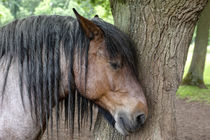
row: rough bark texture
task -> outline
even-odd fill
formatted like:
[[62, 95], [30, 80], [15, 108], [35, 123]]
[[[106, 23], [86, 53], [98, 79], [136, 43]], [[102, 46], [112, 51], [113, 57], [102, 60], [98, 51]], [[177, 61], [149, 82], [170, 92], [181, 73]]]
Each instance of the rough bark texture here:
[[[208, 0], [132, 0], [110, 0], [112, 12], [113, 13], [115, 25], [119, 27], [122, 30], [129, 34], [136, 44], [139, 58], [140, 77], [141, 83], [144, 88], [149, 107], [149, 116], [143, 128], [138, 133], [125, 138], [134, 140], [138, 139], [145, 140], [176, 140], [176, 129], [175, 106], [174, 102], [175, 98], [175, 94], [182, 78], [186, 58], [188, 49], [199, 14], [203, 8], [207, 1]], [[116, 132], [107, 124], [103, 118], [99, 116], [97, 119], [96, 128], [94, 134], [95, 140], [100, 140], [121, 139], [123, 136], [117, 136]]]
[[193, 56], [190, 67], [187, 74], [185, 78], [183, 79], [182, 84], [189, 85], [193, 85], [197, 86], [201, 88], [206, 88], [205, 83], [204, 85], [203, 74], [205, 65], [206, 53], [207, 53], [208, 39], [210, 23], [210, 2], [207, 3], [209, 4], [207, 4], [202, 12], [197, 25], [197, 31], [196, 35], [194, 51], [193, 52]]

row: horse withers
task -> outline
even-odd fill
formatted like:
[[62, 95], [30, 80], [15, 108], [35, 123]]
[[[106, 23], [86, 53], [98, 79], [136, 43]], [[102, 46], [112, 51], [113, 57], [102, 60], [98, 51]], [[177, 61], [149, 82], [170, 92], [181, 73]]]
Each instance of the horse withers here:
[[92, 117], [92, 104], [95, 104], [104, 110], [105, 114], [111, 116], [110, 122], [122, 135], [127, 135], [139, 129], [145, 121], [148, 115], [148, 110], [146, 100], [140, 84], [138, 80], [138, 73], [135, 49], [129, 37], [114, 26], [101, 20], [98, 16], [90, 20], [81, 16], [74, 10], [77, 19], [67, 16], [35, 16], [17, 20], [1, 28], [0, 29], [0, 95], [0, 140], [15, 140], [40, 139], [50, 120], [52, 125], [53, 108], [55, 108], [56, 123], [59, 121], [60, 112], [60, 108], [64, 106], [66, 120], [72, 130], [74, 126], [75, 108], [77, 108], [78, 116], [78, 123], [84, 118], [84, 114], [89, 112]]

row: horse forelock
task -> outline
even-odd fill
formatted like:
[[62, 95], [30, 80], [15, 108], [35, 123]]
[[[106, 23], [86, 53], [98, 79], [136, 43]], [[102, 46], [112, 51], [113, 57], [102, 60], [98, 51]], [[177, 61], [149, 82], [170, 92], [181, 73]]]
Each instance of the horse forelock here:
[[114, 59], [119, 56], [122, 57], [123, 61], [123, 63], [127, 65], [134, 75], [134, 76], [138, 77], [138, 73], [137, 58], [136, 51], [134, 46], [134, 42], [129, 38], [129, 36], [120, 30], [115, 26], [102, 20], [102, 19], [97, 18], [93, 18], [92, 21], [103, 31], [106, 45], [106, 49], [109, 55], [110, 59]]

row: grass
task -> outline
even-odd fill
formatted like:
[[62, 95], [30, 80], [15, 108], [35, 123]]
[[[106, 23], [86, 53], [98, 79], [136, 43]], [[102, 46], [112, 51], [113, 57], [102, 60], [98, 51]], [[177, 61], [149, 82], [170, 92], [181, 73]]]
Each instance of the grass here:
[[[206, 61], [205, 65], [204, 76], [204, 81], [208, 88], [209, 89], [201, 89], [195, 86], [180, 86], [178, 90], [176, 95], [180, 98], [185, 99], [187, 99], [187, 101], [197, 101], [204, 102], [210, 104], [210, 46], [208, 46], [207, 51]], [[185, 76], [189, 68], [191, 62], [193, 51], [193, 46], [191, 46], [189, 50], [188, 57], [186, 63], [184, 74], [184, 76]]]

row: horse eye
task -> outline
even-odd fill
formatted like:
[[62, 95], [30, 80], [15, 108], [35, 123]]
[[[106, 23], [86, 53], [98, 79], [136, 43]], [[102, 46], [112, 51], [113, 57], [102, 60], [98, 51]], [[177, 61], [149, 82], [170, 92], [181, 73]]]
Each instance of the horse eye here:
[[121, 66], [116, 62], [110, 62], [111, 67], [116, 70], [117, 69]]

